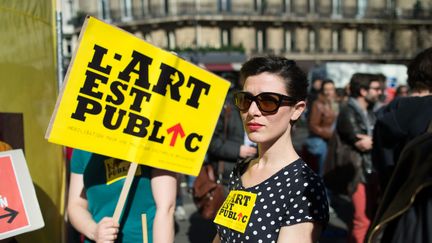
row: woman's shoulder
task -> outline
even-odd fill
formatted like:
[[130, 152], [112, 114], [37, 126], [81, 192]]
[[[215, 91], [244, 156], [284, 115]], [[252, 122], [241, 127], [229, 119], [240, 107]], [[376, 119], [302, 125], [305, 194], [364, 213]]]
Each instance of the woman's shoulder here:
[[[285, 177], [289, 177], [291, 182], [292, 181], [297, 184], [301, 184], [305, 187], [303, 188], [308, 188], [312, 187], [317, 188], [324, 190], [324, 186], [323, 183], [322, 178], [315, 173], [303, 160], [304, 159], [299, 158], [288, 166], [284, 168], [284, 173], [282, 173]], [[318, 190], [314, 190], [312, 191], [316, 191]]]

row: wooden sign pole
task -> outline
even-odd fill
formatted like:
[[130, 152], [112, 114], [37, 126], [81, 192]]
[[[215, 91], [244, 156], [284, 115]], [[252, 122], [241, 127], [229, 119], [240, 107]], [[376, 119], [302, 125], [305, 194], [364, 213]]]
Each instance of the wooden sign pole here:
[[147, 224], [146, 214], [142, 214], [142, 222], [143, 238], [143, 243], [148, 243], [148, 239]]
[[120, 223], [120, 217], [124, 207], [125, 202], [127, 198], [127, 196], [131, 187], [132, 182], [136, 172], [138, 164], [132, 162], [129, 168], [126, 179], [124, 184], [118, 201], [114, 212], [113, 218], [116, 222]]

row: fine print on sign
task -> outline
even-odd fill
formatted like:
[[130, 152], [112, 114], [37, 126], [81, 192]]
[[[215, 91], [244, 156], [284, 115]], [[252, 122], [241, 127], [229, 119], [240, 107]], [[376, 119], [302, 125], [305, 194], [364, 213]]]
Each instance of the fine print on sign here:
[[81, 33], [79, 46], [68, 70], [62, 91], [60, 95], [46, 135], [50, 142], [56, 143], [142, 164], [187, 174], [197, 175], [201, 166], [229, 87], [229, 82], [164, 50], [158, 48], [124, 31], [92, 17], [88, 17]]
[[9, 151], [0, 153], [0, 240], [7, 238], [26, 232], [38, 229], [44, 226], [44, 224], [30, 175], [23, 155], [22, 150], [11, 150]]

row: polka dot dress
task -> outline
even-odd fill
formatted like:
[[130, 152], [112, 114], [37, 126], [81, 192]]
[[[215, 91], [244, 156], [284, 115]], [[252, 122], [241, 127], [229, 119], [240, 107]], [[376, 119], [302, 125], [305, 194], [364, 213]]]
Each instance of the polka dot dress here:
[[328, 204], [322, 180], [307, 166], [303, 160], [299, 159], [285, 167], [263, 182], [255, 186], [248, 188], [243, 188], [241, 180], [241, 176], [247, 167], [250, 160], [241, 162], [232, 172], [229, 185], [230, 190], [241, 190], [251, 192], [257, 194], [257, 198], [247, 227], [244, 234], [217, 224], [218, 232], [222, 242], [263, 242], [268, 243], [273, 242], [277, 242], [279, 232], [282, 227], [304, 222], [322, 222], [325, 224], [329, 221], [328, 208]]

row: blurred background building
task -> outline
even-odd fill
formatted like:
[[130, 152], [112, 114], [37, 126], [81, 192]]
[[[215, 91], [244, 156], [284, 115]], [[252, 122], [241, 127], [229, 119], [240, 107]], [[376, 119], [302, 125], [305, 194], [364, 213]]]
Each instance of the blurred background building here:
[[420, 50], [432, 45], [432, 0], [234, 0], [66, 0], [62, 2], [63, 14], [63, 49], [66, 67], [76, 45], [80, 29], [86, 15], [91, 15], [124, 29], [153, 44], [165, 49], [175, 51], [191, 61], [205, 65], [209, 70], [217, 72], [231, 69], [236, 70], [242, 62], [250, 56], [262, 54], [272, 54], [283, 55], [298, 61], [301, 66], [307, 70], [315, 65], [330, 61], [388, 63], [404, 63]]

